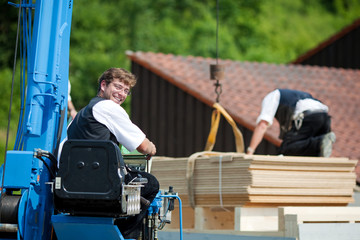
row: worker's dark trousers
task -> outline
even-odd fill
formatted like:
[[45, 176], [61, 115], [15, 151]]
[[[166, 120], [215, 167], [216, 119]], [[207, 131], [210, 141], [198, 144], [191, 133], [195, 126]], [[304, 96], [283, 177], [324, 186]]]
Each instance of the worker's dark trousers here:
[[331, 120], [330, 116], [326, 113], [314, 113], [304, 117], [302, 125], [298, 131], [295, 126], [293, 121], [292, 129], [284, 135], [283, 141], [280, 147], [280, 154], [291, 156], [320, 156], [320, 148], [322, 139], [325, 134], [331, 131]]
[[[140, 213], [134, 216], [129, 217], [125, 219], [119, 219], [114, 222], [118, 227], [120, 231], [125, 239], [134, 239], [138, 238], [142, 226], [142, 222], [147, 213], [147, 207], [142, 205]], [[159, 190], [159, 183], [157, 179], [152, 175], [146, 172], [141, 172], [134, 169], [130, 169], [132, 170], [128, 173], [131, 175], [126, 176], [125, 182], [127, 183], [140, 174], [143, 178], [148, 178], [148, 183], [146, 183], [144, 187], [141, 188], [141, 196], [148, 200], [152, 202], [156, 196]]]

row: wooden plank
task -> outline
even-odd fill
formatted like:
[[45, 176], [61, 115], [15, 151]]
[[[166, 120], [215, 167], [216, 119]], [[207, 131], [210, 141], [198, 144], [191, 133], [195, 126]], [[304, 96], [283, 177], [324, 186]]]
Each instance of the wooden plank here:
[[317, 196], [304, 196], [300, 198], [299, 196], [249, 196], [250, 200], [250, 202], [259, 203], [290, 203], [288, 204], [297, 203], [328, 203], [348, 203], [353, 201], [352, 197], [339, 197]]
[[267, 170], [250, 170], [249, 172], [253, 178], [259, 176], [264, 177], [268, 176], [272, 178], [275, 176], [287, 177], [298, 178], [307, 178], [311, 177], [312, 178], [320, 178], [325, 179], [323, 178], [329, 179], [334, 178], [334, 175], [336, 178], [353, 179], [355, 175], [355, 174], [351, 172], [317, 172], [299, 171], [293, 172], [295, 171], [281, 171], [275, 170], [277, 171]]
[[234, 226], [234, 230], [241, 231], [278, 231], [278, 207], [268, 208], [255, 208], [239, 207], [235, 207]]
[[212, 211], [212, 209], [208, 207], [196, 207], [195, 210], [195, 230], [204, 230], [219, 229], [223, 230], [227, 229], [229, 230], [233, 230], [234, 224], [234, 211]]
[[342, 240], [354, 240], [359, 239], [360, 233], [360, 229], [359, 224], [339, 223], [317, 223], [315, 224], [302, 224], [298, 225], [299, 238], [300, 240], [315, 239], [337, 240], [341, 239]]
[[[255, 155], [251, 156], [242, 154], [228, 153], [219, 169], [219, 157], [202, 156], [196, 159], [193, 180], [193, 186], [196, 205], [200, 207], [209, 206], [224, 206], [277, 205], [281, 206], [285, 204], [297, 206], [302, 205], [307, 206], [312, 205], [316, 206], [322, 204], [329, 206], [345, 205], [353, 201], [352, 195], [355, 184], [355, 175], [353, 171], [356, 161], [352, 161], [346, 158], [289, 157]], [[183, 197], [185, 205], [189, 204], [186, 175], [187, 158], [158, 158], [153, 158], [152, 173], [157, 177], [162, 187], [173, 186], [175, 191]]]
[[249, 188], [247, 192], [251, 195], [285, 195], [310, 196], [342, 196], [352, 196], [353, 192], [353, 190], [348, 188], [347, 189], [339, 188], [330, 189], [318, 188], [309, 188], [305, 189], [293, 188]]
[[280, 207], [278, 210], [278, 215], [279, 231], [284, 232], [284, 236], [289, 237], [295, 237], [299, 240], [299, 225], [304, 223], [309, 224], [314, 223], [318, 224], [327, 222], [328, 223], [340, 223], [338, 222], [347, 223], [360, 223], [360, 207]]
[[297, 215], [297, 224], [303, 223], [318, 222], [344, 222], [353, 223], [360, 222], [360, 207], [280, 207], [278, 210], [279, 218], [279, 222], [283, 216], [291, 214]]
[[[195, 225], [195, 222], [194, 209], [188, 206], [183, 206], [182, 211], [182, 220], [183, 228], [186, 229], [194, 229]], [[166, 224], [164, 228], [164, 230], [177, 229], [181, 228], [180, 227], [179, 208], [177, 204], [178, 203], [175, 203], [175, 207], [171, 214], [171, 224]]]

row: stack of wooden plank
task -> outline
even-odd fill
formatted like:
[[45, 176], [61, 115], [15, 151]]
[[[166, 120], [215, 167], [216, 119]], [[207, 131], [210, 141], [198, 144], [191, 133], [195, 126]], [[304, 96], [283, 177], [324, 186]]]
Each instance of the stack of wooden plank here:
[[153, 157], [151, 171], [158, 179], [163, 190], [172, 185], [182, 200], [184, 206], [190, 206], [189, 196], [193, 198], [196, 206], [203, 207], [263, 206], [344, 206], [353, 201], [353, 189], [356, 183], [354, 169], [357, 161], [346, 158], [296, 157], [253, 155], [249, 155], [238, 153], [214, 153], [214, 155], [202, 155], [196, 158], [191, 182], [192, 192], [189, 192], [186, 175], [188, 166], [188, 158]]

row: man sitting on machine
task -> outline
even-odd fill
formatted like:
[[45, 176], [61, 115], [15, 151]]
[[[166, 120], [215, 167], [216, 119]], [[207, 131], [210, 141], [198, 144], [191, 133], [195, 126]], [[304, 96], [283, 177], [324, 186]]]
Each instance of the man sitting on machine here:
[[[152, 156], [156, 154], [156, 147], [135, 124], [133, 124], [125, 110], [120, 106], [125, 100], [130, 93], [131, 88], [135, 86], [136, 82], [136, 77], [131, 73], [121, 68], [110, 68], [103, 73], [98, 80], [98, 91], [97, 96], [92, 99], [87, 106], [80, 110], [69, 126], [67, 131], [68, 139], [112, 140], [116, 145], [120, 144], [130, 151], [136, 150], [143, 154]], [[125, 176], [125, 184], [136, 178], [146, 178], [147, 182], [141, 189], [141, 196], [150, 202], [152, 202], [159, 190], [159, 184], [156, 178], [152, 175], [146, 172], [140, 172], [132, 168], [126, 167], [127, 173]], [[142, 220], [146, 215], [147, 208], [143, 206], [140, 213], [134, 216], [123, 219], [116, 220], [115, 224], [118, 226], [124, 238], [138, 238], [140, 231]]]

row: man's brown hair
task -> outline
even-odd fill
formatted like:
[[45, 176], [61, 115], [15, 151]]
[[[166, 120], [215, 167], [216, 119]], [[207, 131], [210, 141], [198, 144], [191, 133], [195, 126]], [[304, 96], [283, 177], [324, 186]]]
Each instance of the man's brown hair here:
[[109, 85], [115, 79], [119, 79], [123, 82], [130, 85], [130, 88], [133, 88], [136, 84], [137, 80], [135, 75], [128, 71], [122, 68], [111, 68], [107, 70], [99, 77], [98, 82], [98, 93], [101, 89], [101, 83], [104, 79], [106, 83], [106, 85]]

